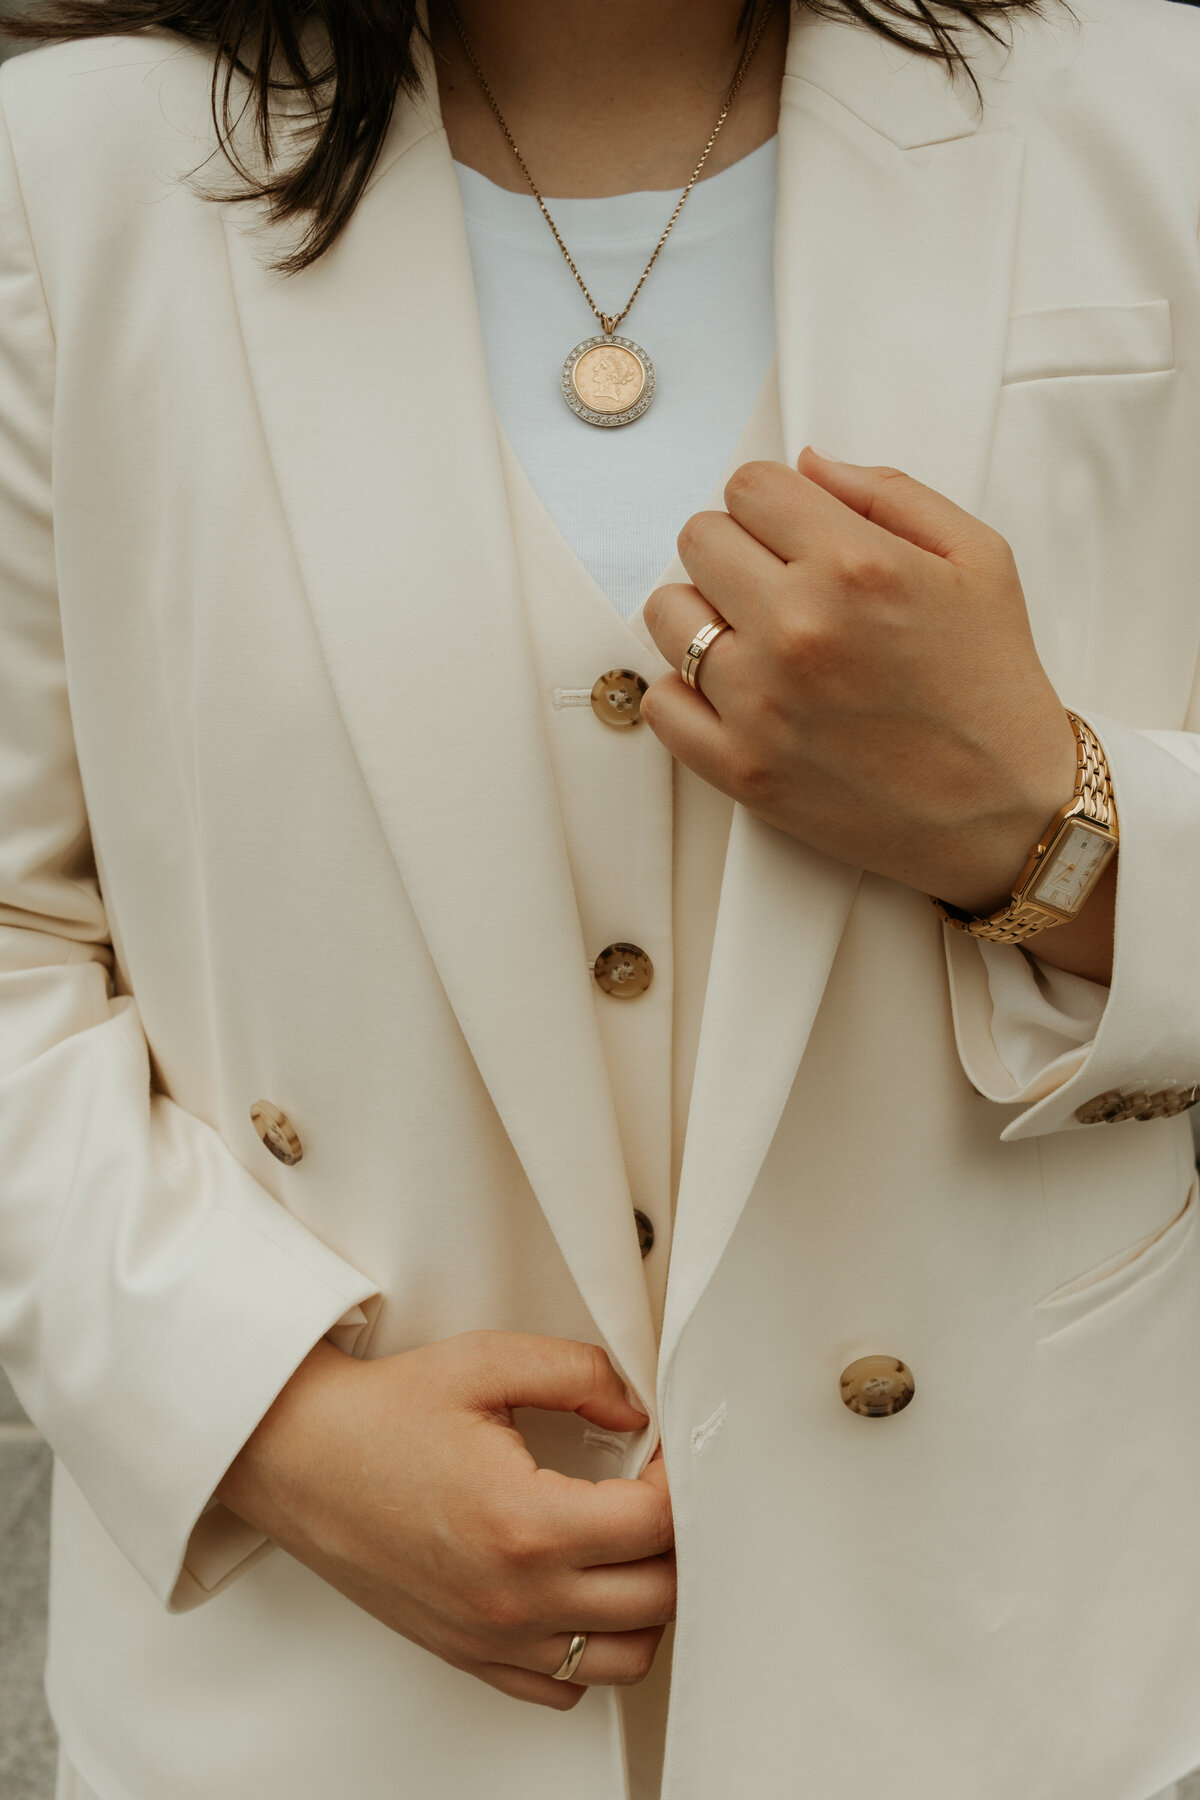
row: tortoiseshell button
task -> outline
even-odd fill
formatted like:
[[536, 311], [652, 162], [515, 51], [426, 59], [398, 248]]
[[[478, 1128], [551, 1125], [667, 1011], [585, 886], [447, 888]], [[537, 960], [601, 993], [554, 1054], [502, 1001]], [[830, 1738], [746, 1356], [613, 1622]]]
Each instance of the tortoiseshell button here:
[[1078, 1122], [1084, 1125], [1119, 1122], [1130, 1117], [1131, 1113], [1124, 1095], [1118, 1090], [1110, 1090], [1093, 1098], [1076, 1109], [1075, 1116]]
[[841, 1398], [848, 1408], [861, 1416], [872, 1417], [889, 1416], [902, 1410], [910, 1403], [915, 1391], [915, 1382], [910, 1369], [901, 1361], [893, 1357], [875, 1355], [858, 1359], [844, 1370], [840, 1379]]
[[1133, 1114], [1134, 1118], [1143, 1121], [1175, 1116], [1195, 1105], [1200, 1097], [1200, 1091], [1195, 1088], [1172, 1088], [1164, 1089], [1149, 1096], [1149, 1101], [1143, 1109]]
[[610, 671], [600, 676], [594, 684], [591, 694], [591, 705], [596, 716], [606, 725], [622, 729], [631, 727], [640, 722], [641, 699], [648, 684], [635, 672], [623, 669]]
[[634, 1215], [640, 1252], [643, 1259], [648, 1255], [655, 1242], [655, 1230], [652, 1222], [646, 1214], [635, 1208]]
[[263, 1143], [273, 1156], [286, 1165], [294, 1165], [302, 1159], [303, 1151], [299, 1138], [286, 1114], [271, 1102], [259, 1099], [250, 1107], [250, 1117]]
[[640, 947], [627, 943], [616, 943], [607, 947], [598, 954], [593, 965], [593, 975], [602, 991], [614, 998], [627, 999], [639, 996], [647, 990], [653, 978], [653, 966], [650, 958]]
[[1074, 1116], [1081, 1124], [1112, 1123], [1134, 1120], [1146, 1122], [1166, 1117], [1172, 1117], [1196, 1104], [1200, 1096], [1200, 1087], [1192, 1085], [1181, 1087], [1170, 1086], [1152, 1093], [1143, 1088], [1132, 1090], [1111, 1090], [1094, 1098], [1077, 1109]]

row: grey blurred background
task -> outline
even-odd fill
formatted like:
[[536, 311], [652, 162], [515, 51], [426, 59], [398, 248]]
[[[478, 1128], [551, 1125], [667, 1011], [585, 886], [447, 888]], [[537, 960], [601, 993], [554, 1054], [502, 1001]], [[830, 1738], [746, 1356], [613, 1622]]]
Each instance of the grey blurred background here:
[[[4, 1373], [0, 1369], [0, 1800], [51, 1800], [54, 1784], [55, 1734], [43, 1701], [41, 1679], [45, 1648], [45, 1607], [48, 1554], [48, 1518], [51, 1454], [21, 1410]], [[0, 33], [0, 62], [18, 52]], [[9, 0], [9, 10], [18, 10], [21, 0]]]
[[23, 1415], [4, 1376], [0, 1372], [0, 1800], [51, 1800], [54, 1788], [55, 1735], [42, 1696], [42, 1668], [45, 1652], [45, 1617], [51, 1453]]
[[[51, 1452], [23, 1413], [4, 1374], [0, 1370], [0, 1800], [53, 1800], [56, 1739], [41, 1691], [44, 1656]], [[1200, 1800], [1200, 1774], [1182, 1787], [1179, 1800]], [[0, 34], [0, 61], [20, 52]], [[1192, 1112], [1200, 1155], [1200, 1110]], [[4, 0], [7, 10], [17, 10], [22, 0]]]

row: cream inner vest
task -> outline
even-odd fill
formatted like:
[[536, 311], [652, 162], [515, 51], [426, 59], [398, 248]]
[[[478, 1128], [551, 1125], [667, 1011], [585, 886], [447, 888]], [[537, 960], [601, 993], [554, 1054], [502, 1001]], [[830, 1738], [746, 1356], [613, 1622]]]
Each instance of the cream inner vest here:
[[[732, 803], [673, 759], [644, 724], [615, 729], [598, 718], [590, 699], [595, 681], [609, 671], [632, 670], [649, 683], [669, 670], [638, 613], [626, 624], [557, 530], [501, 432], [501, 451], [512, 526], [562, 824], [588, 961], [613, 943], [635, 944], [651, 958], [654, 976], [648, 990], [632, 998], [615, 998], [593, 983], [596, 1010], [634, 1206], [652, 1223], [655, 1243], [642, 1262], [657, 1328], [661, 1327], [673, 1214]], [[708, 505], [720, 510], [727, 475], [748, 459], [784, 460], [777, 381], [774, 363]], [[687, 582], [687, 574], [674, 556], [661, 580]]]
[[[652, 1223], [655, 1241], [642, 1263], [657, 1331], [661, 1330], [674, 1208], [733, 803], [673, 759], [644, 724], [618, 730], [599, 719], [590, 702], [593, 686], [607, 671], [632, 670], [649, 683], [669, 670], [645, 627], [640, 609], [627, 624], [561, 536], [501, 431], [501, 451], [509, 508], [565, 842], [589, 961], [614, 942], [637, 945], [652, 959], [654, 974], [648, 990], [630, 999], [613, 998], [594, 983], [595, 1006], [634, 1207]], [[669, 1629], [647, 1681], [618, 1691], [632, 1800], [658, 1800], [672, 1653]], [[708, 505], [719, 510], [728, 474], [747, 460], [785, 460], [774, 363]], [[662, 575], [662, 582], [688, 581], [676, 556]]]

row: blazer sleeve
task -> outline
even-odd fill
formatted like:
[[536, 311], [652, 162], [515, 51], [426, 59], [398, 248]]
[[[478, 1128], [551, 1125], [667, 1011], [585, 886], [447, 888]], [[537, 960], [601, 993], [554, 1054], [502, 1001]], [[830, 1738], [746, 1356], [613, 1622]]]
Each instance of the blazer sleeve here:
[[324, 1334], [353, 1351], [377, 1286], [299, 1224], [242, 1166], [216, 1131], [152, 1088], [149, 1054], [135, 997], [114, 992], [112, 946], [93, 856], [72, 730], [55, 583], [51, 467], [55, 347], [6, 125], [0, 110], [0, 1355], [21, 1401], [118, 1545], [168, 1608], [199, 1604], [270, 1546], [210, 1498], [221, 1476], [305, 1354]]
[[999, 1135], [1006, 1141], [1153, 1119], [1190, 1106], [1200, 1094], [1200, 678], [1184, 731], [1141, 730], [1078, 708], [1102, 743], [1109, 763], [1120, 827], [1113, 976], [1104, 1004], [1096, 1004], [1103, 990], [1048, 969], [1026, 972], [1031, 1002], [1036, 990], [1045, 1059], [1030, 1058], [1023, 1070], [1005, 1055], [996, 998], [1001, 985], [980, 944], [949, 927], [943, 928], [959, 1054], [968, 1077], [984, 1096], [1012, 1107]]

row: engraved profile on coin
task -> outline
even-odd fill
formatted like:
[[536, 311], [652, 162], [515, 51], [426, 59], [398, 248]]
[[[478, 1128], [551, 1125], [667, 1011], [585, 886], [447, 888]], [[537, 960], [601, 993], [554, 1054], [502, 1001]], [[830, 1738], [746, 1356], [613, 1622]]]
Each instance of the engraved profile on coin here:
[[617, 345], [601, 345], [586, 352], [575, 365], [573, 376], [575, 388], [582, 402], [593, 410], [604, 413], [623, 413], [637, 402], [645, 381], [645, 374], [641, 363], [633, 353]]
[[653, 364], [643, 348], [630, 338], [606, 336], [594, 336], [576, 345], [563, 364], [560, 387], [566, 404], [581, 419], [590, 425], [607, 428], [624, 426], [643, 415], [654, 397], [656, 378]]

